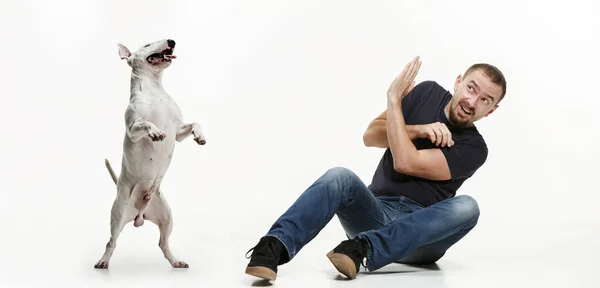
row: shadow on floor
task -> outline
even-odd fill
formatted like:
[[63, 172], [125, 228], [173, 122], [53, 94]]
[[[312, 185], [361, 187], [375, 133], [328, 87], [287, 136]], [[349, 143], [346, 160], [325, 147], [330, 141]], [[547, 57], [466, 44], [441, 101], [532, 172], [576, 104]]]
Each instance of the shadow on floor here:
[[395, 264], [389, 265], [380, 269], [376, 271], [361, 271], [360, 274], [373, 275], [393, 274], [400, 273], [410, 273], [428, 271], [441, 271], [440, 266], [434, 263], [434, 264], [419, 265], [407, 264]]
[[274, 285], [268, 280], [264, 280], [263, 279], [259, 280], [255, 280], [252, 284], [252, 286], [257, 287], [263, 287], [270, 286]]

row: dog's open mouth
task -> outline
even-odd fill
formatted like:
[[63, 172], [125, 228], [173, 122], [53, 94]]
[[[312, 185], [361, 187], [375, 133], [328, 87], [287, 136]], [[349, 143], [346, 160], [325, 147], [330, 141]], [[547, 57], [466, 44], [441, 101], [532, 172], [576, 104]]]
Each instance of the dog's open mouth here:
[[150, 55], [147, 57], [147, 61], [152, 64], [158, 64], [164, 62], [170, 62], [172, 58], [173, 59], [177, 58], [175, 57], [177, 56], [173, 55], [173, 50], [172, 48], [168, 48], [159, 53], [154, 53]]

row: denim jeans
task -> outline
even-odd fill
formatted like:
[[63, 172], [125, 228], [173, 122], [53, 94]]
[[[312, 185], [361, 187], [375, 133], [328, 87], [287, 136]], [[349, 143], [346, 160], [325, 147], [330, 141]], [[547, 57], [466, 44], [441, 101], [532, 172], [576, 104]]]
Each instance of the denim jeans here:
[[442, 257], [450, 247], [464, 237], [478, 223], [479, 209], [475, 200], [469, 196], [462, 195], [447, 199], [426, 207], [404, 196], [394, 197], [375, 197], [359, 177], [349, 169], [338, 167], [329, 170], [306, 189], [287, 211], [277, 219], [266, 235], [275, 237], [281, 241], [286, 249], [290, 260], [326, 226], [336, 214], [348, 238], [358, 237], [368, 240], [369, 246], [366, 267], [370, 272], [392, 263], [419, 264], [433, 264]]

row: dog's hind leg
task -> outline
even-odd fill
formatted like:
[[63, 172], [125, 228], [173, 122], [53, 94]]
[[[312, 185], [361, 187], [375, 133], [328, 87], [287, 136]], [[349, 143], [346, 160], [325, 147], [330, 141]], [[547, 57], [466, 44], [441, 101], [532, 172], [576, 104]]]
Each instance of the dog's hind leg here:
[[148, 207], [147, 214], [147, 218], [158, 226], [160, 234], [158, 244], [164, 256], [174, 268], [189, 268], [189, 265], [185, 262], [179, 260], [172, 254], [169, 243], [169, 238], [173, 228], [173, 223], [172, 214], [169, 206], [162, 193], [158, 192], [152, 199]]
[[117, 240], [124, 227], [131, 219], [131, 214], [129, 210], [127, 210], [127, 204], [122, 200], [116, 199], [112, 206], [111, 213], [111, 219], [110, 223], [111, 235], [109, 240], [106, 245], [105, 251], [101, 259], [95, 264], [94, 268], [101, 269], [107, 269], [111, 258], [116, 246]]

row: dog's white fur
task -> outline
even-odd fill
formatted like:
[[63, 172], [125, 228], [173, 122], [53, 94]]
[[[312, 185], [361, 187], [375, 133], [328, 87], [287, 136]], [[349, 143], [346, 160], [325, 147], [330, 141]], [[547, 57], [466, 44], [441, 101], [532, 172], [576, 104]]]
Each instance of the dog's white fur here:
[[151, 55], [174, 49], [175, 41], [166, 39], [147, 44], [132, 54], [123, 44], [118, 44], [119, 55], [132, 68], [130, 94], [130, 101], [125, 113], [126, 131], [123, 144], [122, 167], [118, 178], [106, 159], [105, 164], [117, 188], [117, 195], [112, 206], [110, 222], [111, 235], [102, 258], [95, 264], [95, 268], [106, 269], [114, 251], [118, 237], [125, 225], [133, 220], [135, 228], [143, 225], [145, 218], [158, 226], [160, 233], [159, 246], [168, 262], [175, 268], [189, 268], [188, 264], [174, 257], [171, 252], [168, 241], [173, 223], [171, 211], [160, 188], [164, 176], [170, 165], [175, 144], [193, 135], [196, 142], [203, 146], [206, 142], [205, 137], [198, 123], [183, 123], [181, 109], [162, 86], [162, 73], [171, 63], [171, 59], [176, 58], [171, 53], [163, 54], [158, 57], [149, 57]]

